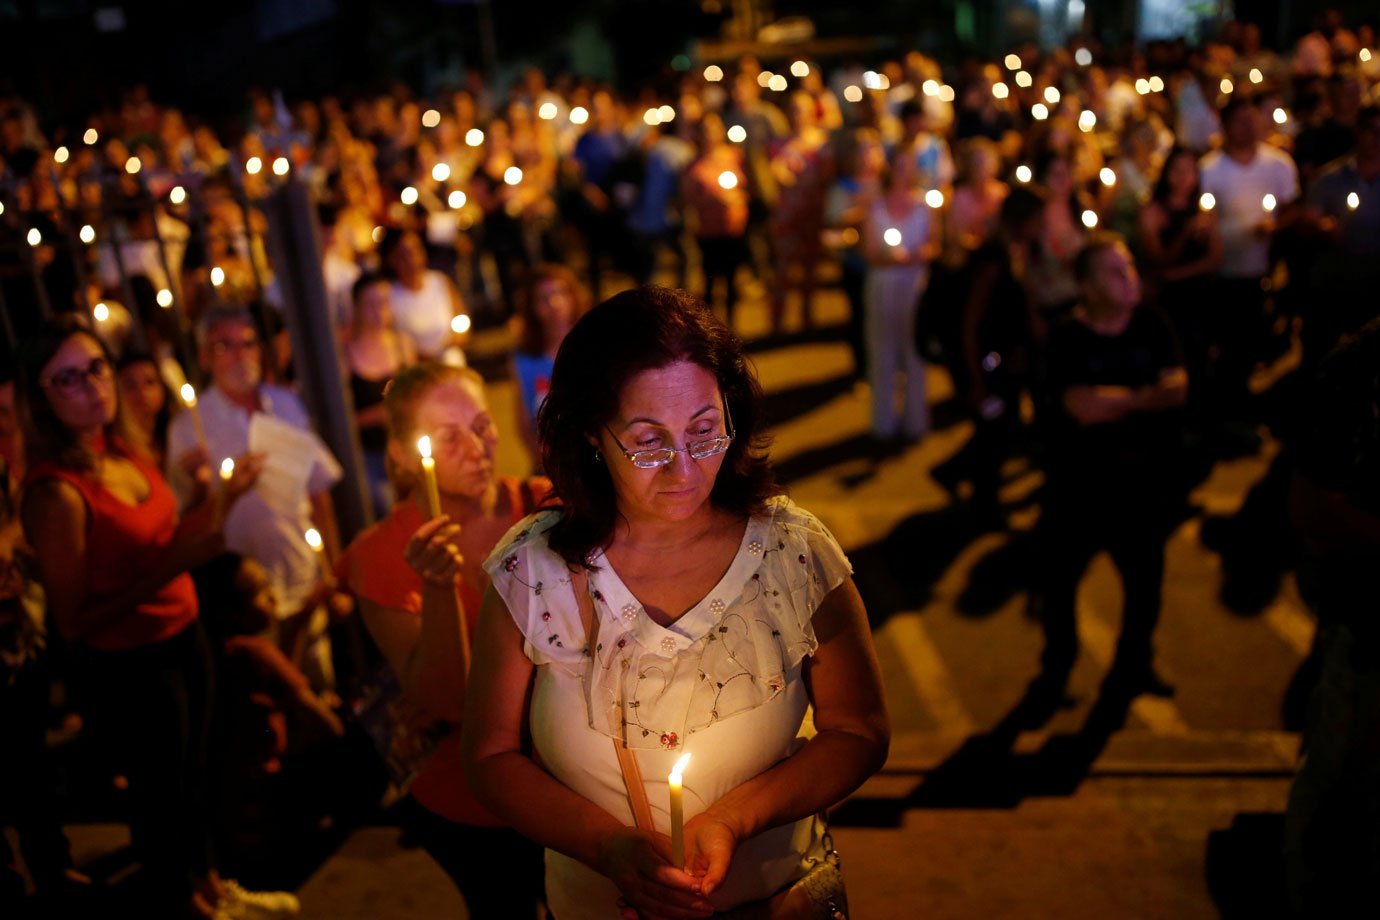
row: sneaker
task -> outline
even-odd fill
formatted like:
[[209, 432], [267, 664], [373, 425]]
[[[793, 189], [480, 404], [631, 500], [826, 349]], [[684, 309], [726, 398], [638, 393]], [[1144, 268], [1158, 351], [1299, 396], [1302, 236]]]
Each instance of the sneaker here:
[[217, 920], [238, 920], [271, 920], [297, 916], [301, 910], [300, 901], [293, 893], [280, 891], [260, 892], [247, 890], [235, 880], [223, 880], [224, 894], [217, 906]]

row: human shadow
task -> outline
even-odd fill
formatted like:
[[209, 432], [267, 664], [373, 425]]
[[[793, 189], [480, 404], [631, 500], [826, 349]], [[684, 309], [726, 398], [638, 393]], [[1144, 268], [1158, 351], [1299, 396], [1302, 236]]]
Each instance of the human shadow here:
[[1299, 555], [1297, 538], [1287, 512], [1288, 493], [1293, 466], [1289, 451], [1284, 450], [1274, 458], [1263, 478], [1251, 488], [1236, 514], [1206, 517], [1199, 532], [1202, 545], [1220, 555], [1223, 573], [1220, 600], [1227, 609], [1243, 617], [1257, 617], [1279, 595], [1285, 575], [1297, 566]]
[[1289, 906], [1288, 892], [1284, 883], [1285, 869], [1283, 854], [1285, 815], [1278, 812], [1248, 812], [1235, 815], [1229, 827], [1212, 831], [1207, 837], [1204, 867], [1208, 890], [1223, 920], [1268, 920], [1295, 916]]
[[853, 381], [849, 376], [843, 375], [766, 393], [761, 401], [760, 408], [765, 426], [769, 427], [784, 424], [816, 410], [821, 406], [838, 397], [852, 391]]

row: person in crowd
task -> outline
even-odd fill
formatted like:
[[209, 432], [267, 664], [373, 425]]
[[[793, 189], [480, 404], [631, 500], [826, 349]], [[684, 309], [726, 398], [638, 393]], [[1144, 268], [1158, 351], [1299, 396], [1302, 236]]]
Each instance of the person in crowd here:
[[1051, 404], [1045, 462], [1047, 489], [1040, 525], [1043, 554], [1038, 589], [1032, 596], [1046, 633], [1039, 680], [1050, 696], [1062, 694], [1078, 651], [1075, 595], [1091, 555], [1105, 549], [1121, 574], [1124, 590], [1123, 626], [1106, 686], [1129, 696], [1145, 693], [1168, 697], [1175, 691], [1154, 666], [1152, 638], [1160, 613], [1168, 509], [1176, 482], [1173, 470], [1183, 424], [1177, 413], [1187, 397], [1188, 379], [1172, 329], [1159, 314], [1141, 307], [1141, 287], [1134, 260], [1124, 242], [1112, 233], [1094, 234], [1074, 261], [1081, 297], [1068, 319], [1050, 330], [1046, 372]]
[[864, 226], [863, 243], [868, 262], [864, 296], [868, 378], [871, 390], [872, 434], [881, 443], [918, 440], [929, 429], [929, 409], [926, 397], [926, 367], [916, 349], [915, 326], [918, 306], [928, 279], [929, 264], [940, 250], [936, 213], [921, 197], [916, 168], [908, 159], [893, 164], [884, 179], [884, 193], [868, 205]]
[[536, 421], [549, 389], [551, 372], [556, 354], [569, 329], [590, 308], [589, 297], [573, 271], [563, 266], [548, 264], [538, 266], [530, 277], [525, 295], [520, 302], [521, 308], [512, 360], [512, 374], [518, 390], [515, 406], [515, 419], [518, 432], [535, 464], [539, 464], [541, 456]]
[[773, 333], [783, 332], [787, 294], [793, 289], [800, 292], [802, 325], [807, 330], [813, 325], [812, 303], [822, 251], [821, 237], [825, 196], [832, 170], [828, 135], [817, 124], [813, 102], [808, 95], [797, 93], [790, 98], [791, 134], [774, 150], [770, 168], [779, 193], [771, 214], [771, 234], [775, 258], [775, 274], [770, 292], [770, 311]]
[[[168, 428], [167, 477], [182, 507], [188, 507], [200, 492], [195, 471], [220, 468], [223, 460], [252, 453], [262, 457], [267, 475], [228, 512], [223, 529], [228, 550], [254, 559], [268, 571], [278, 596], [282, 618], [277, 625], [280, 647], [287, 652], [299, 646], [299, 633], [311, 623], [313, 610], [329, 597], [332, 586], [304, 535], [312, 527], [323, 537], [329, 558], [338, 554], [340, 545], [330, 490], [342, 477], [341, 467], [314, 431], [304, 405], [292, 391], [263, 381], [263, 344], [248, 312], [231, 304], [208, 311], [198, 326], [200, 359], [213, 384], [198, 396], [196, 408], [180, 414]], [[311, 660], [295, 662], [308, 671], [317, 689], [328, 689], [332, 681], [328, 641], [323, 630], [306, 643]]]
[[1027, 267], [1025, 283], [1029, 298], [1035, 307], [1054, 321], [1070, 308], [1078, 294], [1077, 283], [1073, 275], [1072, 264], [1086, 237], [1081, 213], [1091, 207], [1076, 184], [1072, 163], [1066, 154], [1047, 149], [1036, 158], [1034, 170], [1035, 179], [1045, 188], [1044, 226], [1037, 242], [1035, 257]]
[[392, 503], [386, 467], [387, 421], [383, 405], [384, 394], [390, 381], [402, 370], [417, 362], [417, 354], [413, 340], [395, 329], [391, 304], [392, 286], [384, 276], [372, 273], [361, 276], [352, 289], [352, 319], [349, 336], [344, 344], [343, 353], [348, 373], [348, 383], [376, 516], [384, 514]]
[[590, 289], [597, 295], [601, 284], [604, 256], [611, 254], [611, 248], [619, 238], [618, 213], [611, 198], [610, 176], [616, 164], [628, 154], [629, 142], [619, 124], [617, 107], [612, 94], [600, 89], [593, 94], [589, 114], [590, 127], [580, 134], [574, 145], [568, 165], [578, 191], [574, 199], [573, 219], [583, 235], [587, 253]]
[[392, 283], [390, 300], [396, 328], [411, 339], [418, 357], [464, 365], [464, 347], [469, 343], [468, 324], [462, 320], [457, 327], [457, 319], [468, 316], [454, 282], [442, 273], [427, 267], [425, 246], [419, 233], [415, 230], [394, 228], [385, 233], [379, 250], [382, 263]]
[[700, 262], [704, 277], [704, 298], [711, 303], [717, 303], [717, 288], [722, 284], [726, 322], [732, 329], [734, 312], [739, 296], [737, 272], [749, 259], [747, 240], [750, 194], [745, 166], [739, 148], [728, 139], [724, 122], [716, 113], [705, 113], [698, 127], [699, 155], [688, 167], [683, 180], [682, 197], [693, 218], [693, 232], [700, 254]]
[[1223, 253], [1214, 209], [1202, 208], [1197, 154], [1185, 147], [1175, 147], [1168, 154], [1150, 199], [1141, 210], [1139, 221], [1139, 249], [1146, 272], [1145, 301], [1167, 313], [1181, 341], [1190, 378], [1190, 398], [1199, 401], [1209, 367], [1207, 342], [1220, 336], [1205, 332], [1205, 325], [1214, 314], [1215, 275]]
[[[468, 775], [481, 802], [547, 849], [547, 896], [554, 915], [570, 920], [636, 913], [649, 917], [709, 917], [716, 909], [743, 908], [792, 889], [813, 864], [819, 911], [844, 910], [822, 813], [881, 766], [889, 746], [888, 718], [865, 612], [841, 549], [818, 519], [779, 495], [761, 446], [759, 392], [739, 343], [703, 302], [680, 290], [645, 288], [624, 292], [596, 307], [573, 328], [558, 356], [541, 425], [544, 460], [562, 504], [525, 520], [500, 541], [484, 565], [494, 582], [481, 617], [465, 714], [464, 746]], [[686, 752], [683, 861], [673, 863], [663, 778]], [[631, 807], [645, 789], [650, 805], [635, 825]], [[807, 706], [813, 706], [813, 738], [800, 734]]]
[[223, 549], [220, 506], [233, 505], [260, 473], [259, 459], [241, 455], [219, 501], [202, 489], [180, 518], [174, 497], [158, 468], [125, 437], [111, 357], [97, 338], [69, 315], [21, 344], [19, 381], [29, 465], [22, 510], [25, 537], [32, 547], [50, 621], [66, 643], [96, 749], [129, 781], [133, 839], [143, 868], [143, 892], [149, 915], [242, 916], [261, 906], [269, 917], [295, 914], [296, 898], [250, 892], [218, 876], [211, 847], [205, 781], [210, 672], [207, 643], [189, 570], [209, 560]]
[[836, 135], [834, 156], [839, 167], [827, 193], [825, 207], [825, 244], [836, 252], [840, 270], [840, 284], [849, 306], [847, 341], [853, 356], [855, 378], [866, 379], [867, 355], [864, 332], [865, 302], [864, 296], [867, 274], [867, 260], [864, 254], [863, 235], [867, 215], [872, 203], [882, 192], [882, 179], [887, 161], [880, 134], [873, 128], [846, 129]]
[[[684, 286], [687, 272], [686, 255], [681, 241], [684, 229], [682, 214], [684, 208], [680, 196], [684, 177], [696, 154], [694, 146], [668, 125], [649, 126], [639, 140], [630, 164], [636, 174], [635, 195], [628, 207], [627, 220], [628, 238], [631, 249], [631, 273], [636, 284], [646, 284], [652, 280], [661, 250], [669, 250], [676, 261], [677, 285]], [[684, 117], [689, 118], [690, 112], [682, 112]]]
[[[424, 361], [398, 374], [384, 399], [389, 423], [388, 451], [398, 499], [387, 517], [358, 535], [338, 565], [370, 634], [395, 676], [419, 733], [433, 725], [442, 726], [441, 737], [410, 783], [409, 825], [430, 855], [457, 885], [473, 918], [535, 918], [541, 894], [540, 850], [507, 826], [506, 818], [476, 801], [460, 765], [461, 708], [469, 692], [462, 631], [472, 632], [489, 579], [480, 565], [507, 530], [543, 500], [550, 485], [541, 479], [521, 480], [494, 475], [497, 428], [488, 407], [481, 378], [472, 370]], [[422, 434], [432, 439], [441, 516], [428, 520], [427, 497], [416, 444]], [[475, 651], [475, 668], [483, 651]]]
[[168, 431], [174, 413], [174, 398], [154, 359], [149, 354], [136, 352], [124, 355], [118, 363], [117, 376], [120, 398], [129, 426], [129, 434], [136, 445], [162, 469], [166, 468], [166, 450]]

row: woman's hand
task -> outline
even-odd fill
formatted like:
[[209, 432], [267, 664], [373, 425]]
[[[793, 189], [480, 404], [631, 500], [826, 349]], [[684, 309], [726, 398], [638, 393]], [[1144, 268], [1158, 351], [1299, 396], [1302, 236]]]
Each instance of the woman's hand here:
[[[623, 895], [620, 904], [621, 916], [626, 920], [696, 920], [713, 915], [713, 907], [702, 894], [700, 881], [670, 863], [670, 840], [664, 835], [646, 832], [636, 828], [623, 828], [607, 836], [600, 847], [598, 869], [615, 883]], [[687, 825], [687, 853], [690, 840]]]
[[448, 516], [442, 515], [425, 523], [414, 533], [405, 550], [405, 561], [427, 583], [443, 587], [451, 587], [460, 576], [463, 557], [453, 541], [460, 531], [460, 525], [451, 523]]
[[714, 816], [709, 812], [704, 812], [688, 821], [685, 826], [686, 870], [698, 880], [705, 897], [713, 893], [722, 882], [730, 866], [740, 835], [726, 822]]

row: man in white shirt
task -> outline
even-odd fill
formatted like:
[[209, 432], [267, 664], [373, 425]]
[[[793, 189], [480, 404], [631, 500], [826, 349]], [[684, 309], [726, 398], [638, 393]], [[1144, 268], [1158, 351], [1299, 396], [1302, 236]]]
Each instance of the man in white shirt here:
[[1263, 283], [1269, 271], [1270, 240], [1299, 196], [1298, 170], [1288, 154], [1263, 142], [1263, 117], [1255, 104], [1244, 98], [1234, 98], [1222, 109], [1223, 147], [1206, 155], [1201, 162], [1201, 189], [1214, 197], [1224, 254], [1219, 271], [1221, 294], [1215, 315], [1204, 318], [1209, 341], [1219, 353], [1215, 379], [1229, 401], [1240, 401], [1245, 396], [1248, 379], [1268, 333]]
[[[261, 454], [265, 468], [254, 488], [235, 503], [224, 522], [227, 550], [255, 559], [265, 568], [276, 591], [281, 618], [279, 638], [291, 655], [295, 638], [327, 592], [321, 560], [305, 539], [306, 530], [313, 527], [324, 537], [327, 554], [335, 556], [340, 544], [329, 491], [342, 477], [341, 467], [311, 427], [310, 418], [298, 397], [289, 390], [262, 382], [262, 341], [250, 314], [241, 307], [229, 306], [210, 309], [198, 327], [200, 360], [214, 383], [198, 399], [195, 409], [178, 414], [168, 429], [169, 481], [183, 506], [191, 501], [197, 489], [194, 472], [208, 465], [216, 471], [224, 459]], [[313, 682], [324, 682], [330, 669], [319, 643], [311, 659], [320, 667]], [[203, 451], [193, 413], [199, 413], [206, 444]]]

